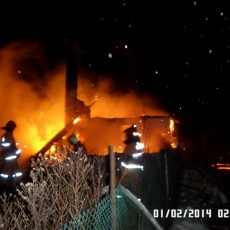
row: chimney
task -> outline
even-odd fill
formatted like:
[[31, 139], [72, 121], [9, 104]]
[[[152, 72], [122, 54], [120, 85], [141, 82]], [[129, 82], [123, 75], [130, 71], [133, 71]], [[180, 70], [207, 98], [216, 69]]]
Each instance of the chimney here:
[[78, 75], [78, 57], [77, 40], [74, 38], [68, 38], [64, 41], [66, 41], [67, 51], [66, 75], [66, 81], [65, 85], [66, 89], [65, 96], [65, 123], [66, 125], [74, 119], [75, 117], [77, 101], [77, 89], [78, 79], [77, 81]]

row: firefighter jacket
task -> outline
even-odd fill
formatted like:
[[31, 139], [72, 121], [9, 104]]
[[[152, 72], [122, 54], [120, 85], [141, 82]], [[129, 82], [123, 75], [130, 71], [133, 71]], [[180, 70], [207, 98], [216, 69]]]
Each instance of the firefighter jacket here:
[[13, 136], [13, 129], [11, 130], [3, 128], [7, 131], [2, 135], [0, 144], [1, 150], [1, 152], [3, 156], [3, 165], [1, 169], [1, 172], [0, 177], [5, 179], [10, 178], [16, 178], [22, 176], [22, 171], [21, 173], [17, 160], [18, 156], [19, 157], [21, 150], [17, 148], [15, 140]]
[[3, 159], [9, 161], [7, 160], [12, 160], [18, 158], [20, 154], [21, 150], [19, 150], [16, 146], [15, 137], [14, 139], [12, 131], [7, 131], [2, 135], [1, 140], [1, 151], [3, 155]]

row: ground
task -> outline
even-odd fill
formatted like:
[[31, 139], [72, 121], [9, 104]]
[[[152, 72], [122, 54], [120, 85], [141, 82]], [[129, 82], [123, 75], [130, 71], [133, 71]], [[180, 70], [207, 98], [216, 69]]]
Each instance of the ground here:
[[[204, 162], [186, 160], [183, 160], [181, 167], [181, 175], [179, 181], [180, 190], [178, 194], [177, 201], [177, 205], [176, 210], [182, 209], [183, 211], [191, 209], [194, 215], [195, 211], [193, 210], [197, 210], [197, 217], [175, 218], [172, 223], [170, 230], [204, 230], [208, 229], [223, 230], [230, 230], [230, 212], [230, 188], [229, 183], [230, 175], [230, 171], [217, 171], [212, 169], [208, 163]], [[226, 218], [223, 217], [225, 214]]]

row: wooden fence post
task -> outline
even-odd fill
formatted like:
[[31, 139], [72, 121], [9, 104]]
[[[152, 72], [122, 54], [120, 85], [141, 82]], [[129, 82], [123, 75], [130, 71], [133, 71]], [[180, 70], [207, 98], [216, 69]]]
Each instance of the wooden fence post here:
[[112, 202], [111, 220], [111, 222], [112, 230], [116, 230], [116, 192], [115, 194], [116, 186], [116, 167], [115, 154], [113, 150], [113, 146], [109, 146], [110, 165], [110, 191]]

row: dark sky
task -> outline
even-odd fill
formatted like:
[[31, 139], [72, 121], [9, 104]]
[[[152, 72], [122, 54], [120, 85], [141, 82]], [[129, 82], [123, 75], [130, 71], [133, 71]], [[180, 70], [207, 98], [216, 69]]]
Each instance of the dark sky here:
[[213, 130], [224, 131], [228, 135], [230, 108], [229, 78], [230, 74], [230, 10], [227, 0], [199, 0], [173, 1], [161, 0], [152, 1], [120, 0], [106, 1], [92, 0], [76, 1], [72, 0], [30, 1], [9, 1], [1, 4], [0, 24], [1, 28], [0, 37], [2, 45], [11, 39], [25, 38], [40, 39], [46, 44], [50, 58], [55, 60], [63, 56], [63, 39], [69, 37], [77, 38], [79, 45], [82, 65], [89, 71], [102, 71], [114, 73], [116, 79], [120, 84], [122, 89], [129, 87], [134, 88], [139, 91], [146, 92], [157, 96], [174, 116], [188, 120], [194, 117], [199, 120], [200, 128], [212, 132]]

